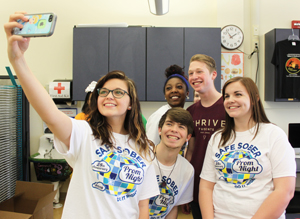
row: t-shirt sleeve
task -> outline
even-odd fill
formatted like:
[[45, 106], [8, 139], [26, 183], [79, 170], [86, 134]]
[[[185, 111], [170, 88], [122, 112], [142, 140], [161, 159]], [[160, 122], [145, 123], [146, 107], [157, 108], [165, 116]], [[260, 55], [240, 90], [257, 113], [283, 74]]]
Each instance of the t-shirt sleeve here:
[[292, 147], [289, 142], [287, 137], [284, 131], [278, 127], [275, 127], [271, 134], [272, 138], [271, 139], [271, 145], [272, 145], [269, 157], [272, 167], [273, 178], [285, 177], [292, 176], [296, 176], [296, 166], [295, 153]]
[[190, 167], [188, 167], [190, 170], [188, 175], [184, 177], [187, 177], [188, 181], [184, 188], [182, 188], [182, 194], [179, 198], [178, 202], [177, 202], [176, 206], [188, 203], [192, 201], [193, 201], [193, 197], [194, 181], [194, 168], [189, 163]]
[[58, 153], [62, 154], [71, 167], [74, 167], [76, 161], [82, 144], [83, 144], [84, 140], [87, 135], [87, 132], [90, 132], [92, 134], [91, 130], [87, 122], [83, 120], [76, 120], [72, 118], [70, 118], [72, 122], [72, 130], [70, 140], [70, 142], [69, 151], [66, 145], [57, 138], [54, 135], [54, 145]]
[[147, 122], [146, 129], [146, 134], [149, 140], [153, 141], [153, 142], [156, 146], [160, 141], [159, 135], [158, 132], [158, 126], [160, 118], [156, 118], [159, 116], [155, 116], [154, 114], [150, 116]]
[[140, 187], [141, 191], [139, 194], [139, 201], [142, 200], [148, 199], [157, 195], [160, 194], [159, 188], [157, 183], [156, 176], [153, 164], [151, 163], [147, 169], [146, 173], [144, 174], [144, 178], [142, 186]]
[[[193, 111], [194, 105], [193, 107], [194, 104], [190, 106], [186, 109], [191, 115], [193, 115]], [[193, 129], [192, 137], [195, 137], [195, 131], [194, 130], [196, 129]]]
[[213, 159], [213, 147], [218, 147], [218, 145], [214, 145], [218, 143], [217, 142], [215, 139], [214, 135], [212, 135], [211, 139], [210, 139], [207, 147], [205, 156], [202, 170], [200, 176], [200, 178], [204, 179], [211, 182], [216, 182], [215, 171], [215, 163]]

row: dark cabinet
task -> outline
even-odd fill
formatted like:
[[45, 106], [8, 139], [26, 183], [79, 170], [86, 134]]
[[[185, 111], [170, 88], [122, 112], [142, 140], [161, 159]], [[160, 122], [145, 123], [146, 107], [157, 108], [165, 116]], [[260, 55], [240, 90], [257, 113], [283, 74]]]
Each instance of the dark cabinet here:
[[[185, 46], [184, 51], [185, 51], [184, 55], [185, 59], [184, 61], [186, 68], [186, 73], [188, 73], [189, 62], [191, 57], [196, 54], [205, 54], [212, 57], [216, 61], [217, 69], [217, 77], [214, 82], [216, 88], [220, 93], [221, 89], [221, 39], [220, 28], [185, 28]], [[190, 91], [190, 100], [193, 100], [193, 96]]]
[[147, 101], [165, 101], [163, 90], [164, 83], [166, 78], [164, 73], [165, 69], [171, 65], [176, 64], [182, 67], [184, 66], [184, 28], [147, 28], [147, 92]]
[[[84, 100], [85, 96], [84, 91], [88, 84], [93, 80], [97, 81], [100, 77], [113, 70], [120, 70], [125, 72], [127, 76], [134, 80], [137, 87], [139, 99], [143, 101], [165, 101], [163, 91], [163, 87], [165, 79], [164, 70], [169, 66], [173, 64], [177, 64], [183, 67], [187, 76], [188, 73], [189, 61], [192, 55], [199, 53], [210, 55], [216, 60], [218, 73], [215, 83], [217, 90], [221, 91], [221, 84], [220, 69], [221, 59], [220, 28], [149, 28], [139, 27], [117, 28], [107, 28], [87, 27], [85, 28], [74, 28], [73, 35], [73, 100]], [[190, 98], [189, 102], [193, 100], [193, 90], [190, 89]]]
[[125, 74], [135, 82], [137, 88], [138, 96], [140, 101], [146, 101], [146, 85], [145, 87], [146, 80], [146, 76], [145, 72], [146, 66], [146, 28], [137, 28], [110, 28], [109, 43], [109, 71], [118, 70], [125, 72]]
[[[147, 28], [147, 101], [165, 101], [163, 93], [163, 87], [165, 80], [164, 71], [169, 65], [176, 64], [184, 68], [185, 75], [188, 75], [189, 61], [192, 56], [199, 53], [208, 55], [214, 58], [217, 64], [217, 69], [218, 75], [215, 81], [215, 86], [219, 92], [221, 89], [221, 48], [220, 41], [221, 43], [220, 28]], [[193, 89], [190, 87], [189, 101], [193, 101]]]
[[100, 77], [108, 73], [108, 51], [109, 43], [108, 39], [109, 29], [107, 28], [74, 28], [73, 31], [73, 100], [84, 100], [86, 95], [85, 92], [85, 88], [89, 85], [91, 81], [98, 81]]
[[[280, 98], [279, 96], [280, 88], [279, 83], [280, 77], [279, 79], [277, 69], [271, 62], [275, 48], [275, 44], [280, 41], [288, 39], [289, 36], [292, 35], [292, 29], [274, 29], [265, 34], [265, 101], [289, 102], [298, 102], [299, 100], [300, 99], [292, 98]], [[294, 34], [299, 36], [299, 30], [294, 29]]]

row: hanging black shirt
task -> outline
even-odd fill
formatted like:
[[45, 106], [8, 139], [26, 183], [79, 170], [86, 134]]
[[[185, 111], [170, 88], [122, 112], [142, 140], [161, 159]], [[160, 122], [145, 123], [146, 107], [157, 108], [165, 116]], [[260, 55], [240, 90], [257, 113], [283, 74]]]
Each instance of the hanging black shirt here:
[[272, 60], [271, 62], [276, 66], [276, 73], [278, 92], [278, 98], [295, 98], [300, 99], [300, 41], [291, 41], [287, 40], [280, 41], [275, 44], [275, 48]]

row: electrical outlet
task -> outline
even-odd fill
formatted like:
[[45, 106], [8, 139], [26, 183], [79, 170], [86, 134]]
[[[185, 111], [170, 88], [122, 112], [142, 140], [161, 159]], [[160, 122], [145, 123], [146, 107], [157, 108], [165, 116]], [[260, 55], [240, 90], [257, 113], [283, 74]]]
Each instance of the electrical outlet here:
[[254, 47], [254, 49], [258, 49], [259, 47], [259, 37], [258, 36], [254, 36], [252, 40]]
[[255, 52], [259, 52], [259, 43], [257, 42], [254, 43], [254, 47], [253, 51]]

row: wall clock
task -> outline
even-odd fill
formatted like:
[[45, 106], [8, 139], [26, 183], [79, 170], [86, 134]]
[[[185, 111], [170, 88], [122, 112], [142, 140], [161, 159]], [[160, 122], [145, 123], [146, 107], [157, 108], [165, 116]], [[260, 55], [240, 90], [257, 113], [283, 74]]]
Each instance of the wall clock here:
[[221, 29], [221, 44], [225, 49], [232, 50], [239, 48], [243, 42], [244, 38], [244, 34], [243, 32], [238, 26], [234, 25], [227, 25]]

